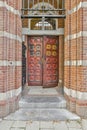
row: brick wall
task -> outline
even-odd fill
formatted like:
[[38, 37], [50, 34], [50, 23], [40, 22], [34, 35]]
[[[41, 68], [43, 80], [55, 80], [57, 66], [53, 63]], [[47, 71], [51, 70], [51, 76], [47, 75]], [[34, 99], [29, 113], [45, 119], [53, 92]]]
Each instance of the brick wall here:
[[21, 91], [21, 52], [22, 54], [21, 45], [21, 28], [22, 30], [21, 23], [20, 13], [21, 5], [21, 0], [0, 0], [0, 117], [4, 117], [5, 116], [11, 112], [16, 111], [14, 110], [18, 108], [18, 103]]
[[87, 82], [86, 84], [87, 76], [87, 47], [86, 43], [87, 39], [87, 24], [86, 20], [87, 10], [87, 5], [86, 7], [87, 1], [85, 0], [73, 0], [75, 1], [70, 0], [66, 0], [65, 5], [67, 14], [65, 22], [65, 38], [64, 55], [64, 60], [65, 58], [64, 65], [65, 63], [64, 72], [64, 86], [65, 96], [67, 100], [67, 105], [70, 110], [76, 112], [78, 115], [86, 117], [87, 116], [86, 112], [87, 106]]

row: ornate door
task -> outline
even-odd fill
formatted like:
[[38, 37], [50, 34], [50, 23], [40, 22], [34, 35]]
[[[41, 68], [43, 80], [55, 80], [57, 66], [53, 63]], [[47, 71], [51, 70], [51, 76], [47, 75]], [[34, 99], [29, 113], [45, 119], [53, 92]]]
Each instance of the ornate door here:
[[34, 86], [38, 85], [42, 85], [42, 37], [29, 37], [29, 42], [27, 43], [29, 43], [28, 47], [29, 45], [28, 58], [29, 56], [28, 65], [28, 81], [29, 83], [27, 84], [32, 85], [36, 85]]
[[58, 82], [58, 49], [57, 38], [55, 37], [45, 36], [43, 37], [30, 37], [29, 39], [29, 43], [28, 47], [29, 45], [28, 58], [29, 56], [28, 65], [28, 72], [29, 76], [28, 77], [29, 85], [43, 85], [45, 87], [53, 87], [57, 86]]
[[43, 86], [46, 87], [54, 87], [58, 85], [58, 42], [56, 37], [54, 37], [44, 36], [44, 60], [43, 67], [44, 65], [43, 72]]

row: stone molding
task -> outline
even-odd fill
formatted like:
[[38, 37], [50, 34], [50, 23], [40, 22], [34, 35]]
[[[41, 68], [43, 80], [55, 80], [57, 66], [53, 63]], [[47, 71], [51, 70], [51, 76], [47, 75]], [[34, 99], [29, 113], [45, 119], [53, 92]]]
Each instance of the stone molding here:
[[72, 60], [70, 61], [68, 60], [64, 62], [64, 65], [67, 66], [87, 66], [87, 60]]
[[15, 96], [21, 95], [20, 94], [22, 91], [22, 87], [18, 87], [20, 88], [12, 90], [6, 92], [0, 93], [0, 101], [9, 99], [14, 97]]
[[20, 11], [15, 9], [7, 4], [5, 0], [5, 3], [4, 1], [0, 1], [0, 7], [4, 7], [9, 11], [10, 11], [16, 15], [22, 16], [21, 15]]
[[22, 61], [10, 61], [4, 60], [0, 60], [0, 66], [22, 66]]
[[0, 37], [5, 37], [16, 40], [20, 42], [22, 42], [22, 38], [20, 36], [6, 32], [7, 31], [0, 31]]
[[47, 30], [49, 31], [43, 30], [31, 30], [27, 28], [22, 28], [22, 35], [50, 35], [48, 34], [53, 35], [58, 35], [56, 36], [60, 35], [64, 35], [64, 28], [60, 28], [56, 30]]
[[64, 87], [64, 90], [65, 94], [74, 98], [81, 100], [87, 100], [87, 92], [82, 92], [70, 89], [71, 88]]
[[70, 10], [69, 9], [66, 13], [66, 15], [71, 15], [71, 14], [76, 12], [77, 11], [81, 8], [87, 8], [87, 2], [80, 2], [78, 5]]

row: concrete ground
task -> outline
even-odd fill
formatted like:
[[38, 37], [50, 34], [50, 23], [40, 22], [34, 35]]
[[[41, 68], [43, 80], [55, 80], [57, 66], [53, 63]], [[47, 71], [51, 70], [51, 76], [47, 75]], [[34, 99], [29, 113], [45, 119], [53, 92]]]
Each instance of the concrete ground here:
[[16, 121], [4, 120], [0, 121], [0, 130], [87, 130], [87, 120], [83, 119], [82, 120], [78, 120], [74, 121], [76, 120], [72, 121], [71, 120], [63, 121], [45, 121], [47, 122], [43, 121]]
[[56, 88], [46, 89], [44, 89], [39, 87], [35, 87], [29, 88], [24, 89], [22, 95], [22, 97], [19, 104], [19, 110], [13, 113], [2, 119], [0, 119], [0, 130], [87, 130], [87, 121], [86, 119], [82, 119], [77, 115], [68, 111], [66, 108], [66, 102], [63, 96], [59, 94]]

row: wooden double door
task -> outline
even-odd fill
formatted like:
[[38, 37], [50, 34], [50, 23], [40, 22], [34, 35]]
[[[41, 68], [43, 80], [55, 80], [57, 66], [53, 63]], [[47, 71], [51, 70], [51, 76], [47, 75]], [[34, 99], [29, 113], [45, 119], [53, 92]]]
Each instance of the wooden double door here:
[[52, 87], [53, 87], [57, 86], [58, 82], [58, 38], [54, 36], [55, 37], [51, 36], [33, 36], [28, 38], [28, 85], [35, 86]]

